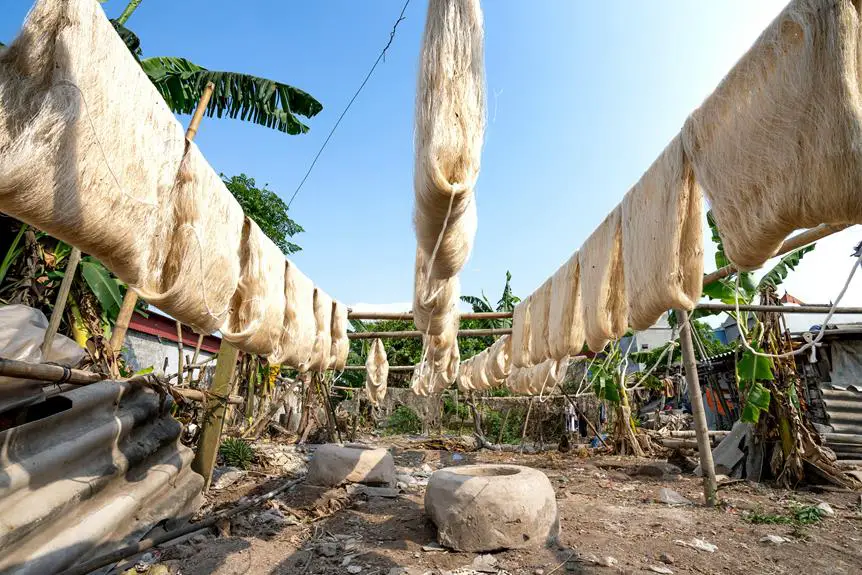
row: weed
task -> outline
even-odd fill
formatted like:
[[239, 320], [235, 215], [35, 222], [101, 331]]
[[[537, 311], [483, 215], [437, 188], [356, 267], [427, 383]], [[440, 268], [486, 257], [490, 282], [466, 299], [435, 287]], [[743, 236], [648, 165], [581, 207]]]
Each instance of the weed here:
[[413, 409], [403, 405], [399, 405], [393, 412], [388, 419], [386, 425], [386, 432], [389, 435], [404, 434], [416, 434], [421, 433], [422, 427], [422, 421]]
[[219, 449], [219, 453], [227, 465], [244, 469], [248, 469], [255, 456], [254, 452], [250, 445], [240, 438], [226, 438], [221, 443]]

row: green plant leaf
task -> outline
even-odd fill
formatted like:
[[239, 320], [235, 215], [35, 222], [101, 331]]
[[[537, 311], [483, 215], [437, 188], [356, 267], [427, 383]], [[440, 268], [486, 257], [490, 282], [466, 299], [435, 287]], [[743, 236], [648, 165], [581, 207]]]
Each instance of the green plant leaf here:
[[8, 270], [20, 254], [23, 248], [20, 248], [19, 245], [25, 233], [28, 228], [28, 224], [21, 223], [19, 230], [7, 251], [0, 265], [0, 284], [2, 284], [8, 272]]
[[761, 380], [766, 380], [771, 381], [775, 379], [772, 370], [773, 364], [771, 358], [758, 356], [755, 355], [750, 351], [746, 349], [742, 356], [737, 362], [737, 376], [739, 380], [747, 382]]
[[116, 19], [111, 19], [110, 22], [130, 52], [139, 63], [142, 55], [141, 43], [139, 37], [133, 32], [122, 24]]
[[720, 269], [732, 263], [726, 257], [723, 247], [723, 243], [719, 232], [718, 227], [711, 210], [708, 210], [706, 215], [709, 228], [711, 232], [711, 241], [716, 245], [715, 261], [716, 267]]
[[760, 291], [768, 287], [776, 287], [784, 282], [790, 271], [795, 270], [804, 256], [815, 249], [816, 243], [800, 248], [789, 253], [782, 257], [776, 265], [759, 280], [756, 290]]
[[149, 367], [144, 368], [134, 372], [132, 375], [135, 376], [140, 375], [144, 375], [152, 373], [154, 370], [153, 366], [149, 366]]
[[208, 116], [237, 118], [290, 134], [306, 133], [310, 128], [298, 120], [297, 115], [310, 118], [322, 111], [322, 104], [309, 94], [297, 88], [268, 79], [242, 73], [211, 71], [180, 57], [157, 57], [140, 60], [142, 67], [174, 113], [190, 114], [194, 111], [207, 83], [211, 81], [215, 85], [212, 97], [206, 111]]
[[98, 261], [87, 256], [81, 263], [81, 273], [87, 285], [97, 298], [102, 309], [111, 320], [116, 319], [122, 304], [122, 298], [119, 287], [105, 267]]
[[744, 407], [740, 417], [740, 420], [745, 423], [749, 423], [754, 424], [758, 423], [760, 415], [760, 410], [756, 407], [749, 404]]
[[755, 382], [748, 394], [747, 403], [761, 410], [768, 410], [771, 398], [771, 393], [759, 382]]

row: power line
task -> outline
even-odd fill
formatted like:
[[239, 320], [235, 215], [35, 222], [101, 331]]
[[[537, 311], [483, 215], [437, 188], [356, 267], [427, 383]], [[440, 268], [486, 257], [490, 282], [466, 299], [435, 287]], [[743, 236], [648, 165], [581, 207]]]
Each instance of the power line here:
[[313, 159], [307, 171], [293, 194], [287, 204], [288, 208], [303, 186], [328, 143], [342, 120], [370, 78], [376, 68], [381, 61], [385, 59], [386, 52], [391, 45], [394, 39], [397, 27], [405, 18], [404, 14], [411, 0], [406, 0], [397, 19], [394, 24], [388, 41], [374, 63], [362, 82], [333, 126], [331, 130]]

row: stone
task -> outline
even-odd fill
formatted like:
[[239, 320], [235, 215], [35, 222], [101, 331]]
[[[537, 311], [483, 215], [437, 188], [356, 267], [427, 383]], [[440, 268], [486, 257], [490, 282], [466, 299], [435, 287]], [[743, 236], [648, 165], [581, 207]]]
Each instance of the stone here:
[[338, 554], [338, 546], [334, 543], [326, 542], [318, 545], [316, 549], [317, 553], [322, 556], [331, 558]]
[[535, 469], [512, 465], [466, 465], [441, 469], [433, 473], [429, 481], [424, 500], [426, 513], [438, 529], [437, 539], [440, 544], [459, 551], [479, 552], [530, 547], [556, 543], [559, 532], [559, 519], [554, 489], [546, 475]]
[[664, 563], [667, 564], [674, 564], [675, 560], [675, 559], [671, 554], [667, 553], [661, 553], [659, 556], [659, 560]]
[[774, 545], [780, 545], [791, 540], [781, 536], [773, 534], [769, 534], [758, 540], [762, 543]]
[[673, 478], [681, 474], [681, 468], [673, 464], [661, 461], [653, 462], [638, 466], [631, 471], [631, 475], [660, 478]]
[[498, 561], [493, 555], [487, 554], [479, 555], [472, 561], [471, 569], [480, 573], [490, 573], [495, 574], [499, 572], [497, 567]]
[[718, 549], [717, 546], [699, 538], [694, 538], [689, 541], [677, 540], [673, 540], [674, 544], [706, 552], [713, 553]]
[[212, 484], [211, 488], [215, 490], [220, 490], [225, 489], [234, 484], [247, 474], [247, 472], [236, 467], [224, 466], [226, 467], [218, 467], [213, 470]]
[[544, 575], [545, 573], [544, 569], [538, 568], [533, 571], [533, 575]]
[[659, 501], [668, 505], [691, 505], [692, 501], [683, 496], [673, 489], [665, 488], [660, 488], [658, 496]]
[[351, 565], [346, 568], [347, 572], [353, 575], [360, 573], [362, 571], [362, 567], [361, 567], [357, 565]]
[[654, 565], [650, 565], [647, 569], [652, 572], [665, 575], [673, 575], [674, 572], [670, 569], [666, 567]]
[[818, 509], [822, 511], [822, 515], [831, 517], [835, 515], [834, 511], [828, 503], [824, 502], [820, 502], [816, 507]]
[[606, 556], [599, 559], [595, 564], [605, 567], [612, 567], [616, 566], [618, 562], [617, 559], [611, 556]]
[[310, 463], [306, 482], [310, 485], [333, 487], [348, 483], [358, 483], [389, 486], [395, 485], [395, 471], [394, 460], [387, 450], [382, 448], [372, 449], [357, 447], [344, 447], [333, 444], [325, 444], [318, 448]]
[[447, 549], [436, 542], [433, 542], [422, 546], [422, 550], [426, 552], [445, 552]]

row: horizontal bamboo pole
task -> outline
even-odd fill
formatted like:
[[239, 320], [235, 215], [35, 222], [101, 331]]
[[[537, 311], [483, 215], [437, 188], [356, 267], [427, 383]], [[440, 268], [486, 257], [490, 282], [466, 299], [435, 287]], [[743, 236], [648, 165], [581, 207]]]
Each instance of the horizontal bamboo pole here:
[[[776, 254], [776, 257], [783, 255], [850, 227], [849, 225], [829, 225], [825, 224], [817, 227], [806, 230], [784, 241]], [[736, 267], [732, 265], [728, 265], [712, 272], [704, 276], [703, 284], [708, 285], [720, 279], [727, 277], [736, 271]]]
[[[413, 371], [415, 366], [389, 366], [389, 372], [402, 372]], [[365, 371], [367, 366], [363, 365], [348, 365], [344, 367], [344, 371]], [[337, 388], [334, 385], [333, 388]]]
[[[350, 311], [348, 314], [348, 319], [365, 320], [413, 320], [413, 312], [358, 312]], [[462, 321], [467, 320], [500, 319], [512, 318], [512, 312], [471, 312], [469, 313], [461, 313], [459, 316]]]
[[[741, 311], [756, 312], [771, 312], [795, 314], [827, 314], [830, 310], [830, 306], [820, 305], [788, 305], [784, 306], [776, 305], [756, 305], [740, 304], [737, 308]], [[736, 310], [737, 306], [732, 304], [712, 303], [701, 303], [696, 306], [697, 309], [710, 311], [723, 312], [731, 312]], [[835, 314], [862, 314], [862, 307], [839, 307], [835, 309]]]
[[[372, 339], [379, 338], [383, 339], [410, 338], [419, 338], [423, 337], [424, 333], [420, 331], [391, 331], [387, 332], [351, 332], [347, 335], [349, 339]], [[467, 337], [479, 337], [503, 335], [511, 334], [511, 328], [496, 328], [492, 329], [467, 329], [458, 331], [458, 337], [462, 338]]]
[[6, 359], [0, 359], [0, 376], [60, 383], [66, 382], [74, 384], [90, 384], [106, 379], [106, 375], [50, 364], [32, 363]]
[[[209, 397], [203, 392], [199, 390], [184, 388], [180, 388], [171, 386], [171, 392], [186, 399], [199, 402], [218, 401], [219, 399], [214, 396]], [[231, 395], [227, 399], [227, 404], [237, 405], [241, 405], [245, 402], [241, 396]]]

